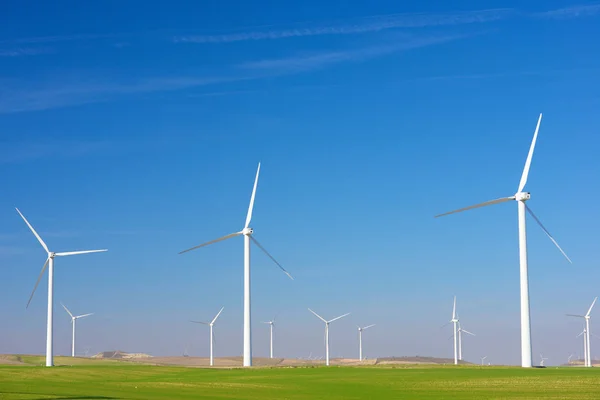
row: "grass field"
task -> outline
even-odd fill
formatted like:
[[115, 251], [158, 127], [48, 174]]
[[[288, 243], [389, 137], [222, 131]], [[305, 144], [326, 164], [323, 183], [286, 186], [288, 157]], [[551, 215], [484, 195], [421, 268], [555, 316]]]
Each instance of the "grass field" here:
[[39, 367], [44, 359], [31, 356], [20, 359], [29, 365], [0, 365], [0, 399], [227, 399], [410, 399], [600, 399], [600, 369], [568, 368], [525, 369], [504, 367], [446, 366], [420, 366], [326, 367], [228, 369], [189, 368], [143, 365], [125, 362], [80, 359], [56, 358], [56, 368]]

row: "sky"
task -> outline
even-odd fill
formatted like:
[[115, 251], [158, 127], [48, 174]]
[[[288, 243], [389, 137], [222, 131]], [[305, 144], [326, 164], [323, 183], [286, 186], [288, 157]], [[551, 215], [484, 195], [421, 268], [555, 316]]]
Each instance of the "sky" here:
[[[463, 327], [477, 335], [464, 338], [464, 359], [477, 363], [484, 355], [491, 364], [520, 364], [517, 204], [507, 203], [434, 220], [436, 214], [515, 193], [539, 113], [544, 114], [526, 189], [533, 194], [528, 204], [573, 260], [570, 265], [534, 222], [528, 217], [529, 270], [534, 364], [543, 353], [547, 365], [563, 364], [571, 354], [582, 356], [581, 322], [564, 314], [585, 312], [599, 291], [597, 210], [600, 136], [600, 43], [600, 3], [559, 1], [503, 2], [498, 1], [358, 2], [246, 2], [226, 0], [217, 3], [195, 2], [6, 2], [0, 15], [0, 229], [0, 353], [44, 353], [48, 276], [44, 277], [29, 307], [25, 307], [46, 254], [15, 210], [18, 206], [53, 251], [107, 248], [107, 253], [57, 258], [55, 270], [55, 352], [70, 353], [70, 318], [58, 303], [63, 301], [75, 314], [95, 313], [78, 322], [77, 354], [114, 350], [164, 355], [208, 356], [208, 329], [188, 320], [208, 320], [225, 307], [215, 327], [216, 357], [242, 354], [243, 241], [240, 237], [181, 255], [177, 252], [243, 228], [257, 164], [262, 162], [252, 224], [256, 237], [296, 279], [290, 281], [256, 246], [252, 250], [252, 307], [254, 356], [268, 355], [268, 319], [276, 317], [275, 356], [284, 357], [324, 356], [324, 325], [307, 310], [308, 306], [327, 319], [349, 312], [349, 316], [331, 324], [331, 356], [358, 357], [358, 325], [377, 324], [363, 334], [364, 356], [452, 356], [451, 327], [439, 328], [450, 320], [454, 295]], [[592, 357], [600, 352], [600, 339], [592, 336]]]

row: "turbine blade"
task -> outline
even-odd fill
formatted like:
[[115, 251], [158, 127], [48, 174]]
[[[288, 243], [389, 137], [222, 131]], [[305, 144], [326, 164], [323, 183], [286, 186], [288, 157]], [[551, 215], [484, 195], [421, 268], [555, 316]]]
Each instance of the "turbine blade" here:
[[566, 314], [566, 316], [577, 317], [581, 318], [585, 318], [586, 317], [582, 315]]
[[63, 252], [55, 253], [56, 256], [67, 256], [83, 254], [95, 253], [102, 252], [106, 252], [107, 250], [108, 249], [103, 249], [101, 250], [91, 250], [81, 251]]
[[33, 290], [28, 301], [26, 308], [28, 308], [29, 305], [32, 299], [37, 288], [45, 270], [49, 262], [50, 258], [47, 258], [46, 262], [45, 263], [42, 268], [35, 285]]
[[74, 317], [77, 319], [82, 318], [93, 315], [95, 313], [90, 313], [86, 314]]
[[581, 336], [581, 335], [585, 333], [585, 331], [584, 329], [581, 333], [576, 336], [576, 338]]
[[595, 303], [596, 302], [598, 297], [596, 297], [593, 301], [593, 302], [590, 307], [587, 313], [586, 312], [586, 316], [589, 316]]
[[526, 184], [533, 154], [535, 146], [537, 139], [539, 129], [542, 117], [542, 114], [540, 113], [539, 117], [532, 142], [530, 148], [526, 161], [517, 193], [520, 193], [524, 188]]
[[327, 321], [315, 312], [309, 308], [308, 309], [308, 310], [324, 322], [327, 323]]
[[260, 168], [260, 162], [259, 162], [252, 193], [249, 206], [246, 220], [245, 224], [245, 228], [249, 228], [248, 227], [251, 221], [254, 203], [257, 184], [259, 176]]
[[20, 211], [17, 207], [16, 209], [17, 211], [22, 218], [26, 223], [35, 236], [38, 240], [47, 253], [49, 253], [49, 250], [47, 246], [32, 226]]
[[448, 322], [440, 327], [440, 330], [449, 325], [453, 322], [451, 321]]
[[60, 303], [62, 306], [71, 317], [72, 318], [76, 318], [73, 315], [63, 303], [62, 302]]
[[455, 319], [456, 315], [456, 296], [454, 296], [453, 308], [452, 319], [453, 320]]
[[350, 314], [351, 313], [346, 313], [346, 314], [339, 316], [329, 321], [328, 322], [330, 323], [334, 321], [342, 318]]
[[283, 267], [266, 249], [251, 235], [250, 234], [250, 239], [271, 259], [291, 280], [295, 280], [294, 279]]
[[211, 322], [211, 324], [215, 324], [214, 323], [222, 312], [224, 308], [223, 306], [218, 313]]
[[590, 335], [597, 338], [600, 338], [600, 336], [595, 334], [591, 332], [590, 331]]
[[207, 325], [209, 325], [209, 323], [200, 321], [196, 321], [190, 320], [190, 322], [195, 323]]
[[361, 329], [363, 329], [364, 330], [374, 326], [376, 325], [374, 324], [370, 325], [369, 325]]
[[472, 209], [478, 208], [495, 204], [497, 204], [513, 200], [515, 199], [515, 195], [510, 197], [506, 197], [488, 201], [474, 205], [459, 209], [441, 214], [435, 216], [435, 219], [436, 218], [448, 215], [465, 211]]
[[476, 336], [476, 335], [468, 331], [461, 328], [461, 331], [467, 334], [474, 336]]
[[205, 246], [225, 240], [243, 234], [240, 232], [236, 232], [230, 234], [211, 241], [201, 244], [183, 251], [182, 251], [177, 254], [182, 254]]
[[549, 232], [529, 207], [525, 204], [526, 209], [546, 234], [549, 238], [555, 245], [563, 255], [569, 262], [569, 263], [573, 263], [572, 262], [571, 260], [559, 245]]

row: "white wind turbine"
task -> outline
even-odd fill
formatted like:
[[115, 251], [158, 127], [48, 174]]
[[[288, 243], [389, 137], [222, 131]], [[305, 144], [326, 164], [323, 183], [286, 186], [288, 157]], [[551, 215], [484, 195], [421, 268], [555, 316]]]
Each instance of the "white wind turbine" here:
[[328, 321], [323, 318], [315, 312], [309, 308], [307, 309], [325, 323], [325, 336], [326, 358], [326, 365], [328, 366], [330, 365], [329, 350], [329, 324], [334, 321], [342, 318], [350, 314], [351, 313], [347, 313], [343, 315], [337, 317]]
[[214, 324], [221, 313], [223, 311], [224, 307], [223, 306], [220, 310], [210, 323], [205, 322], [201, 321], [190, 321], [190, 322], [202, 324], [210, 326], [209, 327], [210, 335], [209, 334], [210, 350], [210, 366], [214, 366], [213, 347], [214, 343], [213, 328]]
[[577, 317], [584, 318], [585, 322], [585, 327], [583, 332], [584, 336], [584, 346], [585, 356], [584, 358], [586, 367], [591, 367], [592, 365], [591, 361], [590, 336], [590, 314], [595, 303], [598, 297], [596, 297], [593, 301], [586, 314], [584, 315], [579, 315], [567, 314], [567, 316]]
[[16, 210], [23, 219], [37, 239], [47, 253], [48, 256], [42, 268], [28, 302], [26, 308], [28, 307], [47, 266], [48, 266], [48, 288], [47, 323], [46, 361], [46, 366], [53, 366], [53, 286], [54, 264], [54, 259], [55, 257], [102, 252], [108, 251], [106, 249], [100, 250], [75, 251], [69, 252], [62, 252], [56, 253], [49, 250], [47, 246], [31, 225], [23, 215], [18, 208]]
[[548, 360], [548, 358], [544, 358], [542, 354], [540, 354], [541, 361], [540, 362], [540, 366], [544, 367], [542, 366], [544, 366], [544, 361]]
[[477, 336], [476, 335], [462, 328], [458, 317], [457, 315], [458, 325], [458, 346], [459, 360], [463, 361], [462, 360], [462, 334], [463, 332], [470, 335], [475, 336]]
[[363, 330], [365, 330], [371, 327], [375, 326], [375, 324], [373, 324], [360, 328], [362, 327], [358, 326], [359, 338], [359, 361], [361, 361], [363, 360], [362, 351], [362, 334]]
[[75, 324], [76, 326], [76, 320], [88, 316], [93, 315], [93, 313], [83, 314], [84, 315], [75, 316], [71, 313], [65, 305], [61, 303], [61, 304], [66, 311], [70, 316], [71, 317], [72, 329], [72, 357], [75, 357], [75, 333], [76, 329]]
[[588, 367], [587, 348], [587, 340], [586, 329], [585, 326], [581, 333], [576, 336], [576, 338], [583, 335], [584, 349], [584, 366]]
[[273, 331], [274, 327], [275, 317], [271, 320], [269, 321], [265, 321], [262, 323], [269, 324], [270, 332], [270, 357], [272, 360], [273, 356]]
[[458, 330], [457, 325], [459, 322], [458, 317], [456, 311], [456, 296], [454, 296], [452, 319], [447, 323], [442, 326], [442, 328], [443, 328], [449, 324], [453, 323], [453, 336], [450, 337], [454, 339], [453, 341], [454, 345], [453, 347], [454, 349], [454, 365], [458, 364], [458, 345], [457, 341], [458, 337], [457, 338]]
[[540, 114], [517, 192], [512, 196], [496, 199], [435, 216], [439, 217], [472, 209], [515, 200], [518, 205], [519, 237], [520, 267], [521, 324], [521, 351], [522, 367], [532, 367], [532, 360], [529, 297], [528, 272], [526, 227], [526, 211], [530, 214], [550, 239], [571, 264], [571, 261], [552, 236], [526, 204], [526, 201], [530, 199], [530, 192], [523, 192], [527, 180], [533, 154], [542, 117], [542, 114]]
[[484, 365], [484, 360], [488, 357], [486, 356], [482, 357], [481, 358], [481, 365]]
[[180, 254], [231, 238], [242, 235], [244, 236], [244, 322], [243, 341], [244, 345], [243, 356], [243, 366], [252, 366], [251, 334], [251, 304], [250, 281], [250, 242], [251, 240], [293, 281], [293, 278], [281, 265], [253, 236], [253, 229], [249, 227], [251, 220], [255, 196], [260, 169], [260, 164], [259, 162], [244, 228], [242, 230], [199, 245], [180, 252]]

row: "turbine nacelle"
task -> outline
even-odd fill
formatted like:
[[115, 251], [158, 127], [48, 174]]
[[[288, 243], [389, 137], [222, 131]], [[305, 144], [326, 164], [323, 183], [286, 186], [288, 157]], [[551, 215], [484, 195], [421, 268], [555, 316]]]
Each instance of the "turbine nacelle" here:
[[248, 235], [248, 236], [253, 234], [253, 229], [249, 227], [247, 227], [243, 229], [240, 233], [243, 235]]
[[514, 197], [516, 201], [526, 201], [530, 199], [531, 197], [530, 192], [518, 192], [520, 193], [516, 193]]

